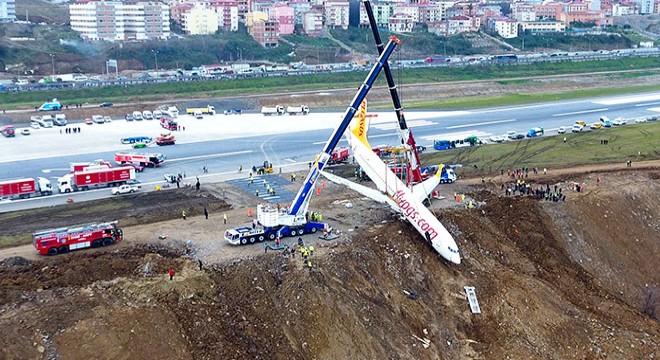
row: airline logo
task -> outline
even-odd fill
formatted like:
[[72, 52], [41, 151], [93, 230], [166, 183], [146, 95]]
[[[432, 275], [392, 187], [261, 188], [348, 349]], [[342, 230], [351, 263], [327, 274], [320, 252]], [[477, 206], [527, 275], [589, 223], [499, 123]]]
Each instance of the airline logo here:
[[407, 193], [402, 190], [398, 190], [393, 196], [393, 198], [397, 204], [398, 204], [405, 215], [411, 221], [415, 222], [423, 232], [424, 231], [427, 232], [431, 240], [434, 240], [438, 235], [438, 233], [428, 221], [422, 217], [422, 216], [415, 206], [410, 200], [406, 199]]
[[368, 119], [366, 116], [367, 111], [366, 98], [360, 105], [357, 113], [351, 124], [351, 132], [353, 133], [354, 137], [364, 144], [367, 148], [371, 148], [368, 142], [367, 137], [367, 132], [369, 125]]

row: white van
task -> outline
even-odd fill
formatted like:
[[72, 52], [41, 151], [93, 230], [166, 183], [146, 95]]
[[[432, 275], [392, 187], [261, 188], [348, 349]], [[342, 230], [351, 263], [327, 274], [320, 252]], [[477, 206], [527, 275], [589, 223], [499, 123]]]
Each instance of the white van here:
[[179, 110], [174, 106], [170, 106], [167, 111], [170, 113], [173, 118], [177, 118], [179, 115]]
[[104, 116], [100, 115], [93, 115], [92, 117], [92, 121], [95, 123], [100, 124], [106, 123], [105, 122]]
[[153, 119], [153, 115], [151, 111], [146, 110], [142, 112], [142, 115], [143, 119], [147, 120], [151, 120]]
[[143, 119], [142, 114], [140, 111], [135, 111], [132, 113], [134, 120], [139, 121]]

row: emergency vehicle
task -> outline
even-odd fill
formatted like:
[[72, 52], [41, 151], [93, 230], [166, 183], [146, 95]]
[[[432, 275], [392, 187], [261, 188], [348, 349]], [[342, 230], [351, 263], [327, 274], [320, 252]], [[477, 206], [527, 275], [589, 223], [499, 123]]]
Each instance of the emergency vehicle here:
[[120, 165], [127, 163], [139, 164], [144, 167], [158, 167], [165, 161], [166, 157], [165, 155], [158, 153], [145, 154], [127, 153], [115, 153], [115, 162]]
[[45, 255], [53, 255], [66, 253], [70, 251], [90, 247], [95, 248], [110, 245], [123, 239], [123, 230], [117, 227], [117, 221], [105, 223], [97, 223], [52, 229], [42, 230], [33, 234], [33, 245], [40, 254]]

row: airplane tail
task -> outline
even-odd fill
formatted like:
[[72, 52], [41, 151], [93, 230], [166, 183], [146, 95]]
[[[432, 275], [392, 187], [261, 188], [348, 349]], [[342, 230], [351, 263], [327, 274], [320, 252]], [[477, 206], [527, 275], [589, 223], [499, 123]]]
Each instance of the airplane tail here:
[[[371, 147], [368, 141], [367, 136], [368, 131], [370, 123], [369, 119], [367, 116], [367, 103], [366, 98], [360, 105], [356, 114], [350, 125], [349, 131], [353, 134], [352, 138], [358, 140], [368, 148], [371, 149]], [[351, 136], [348, 136], [349, 144], [351, 140]]]

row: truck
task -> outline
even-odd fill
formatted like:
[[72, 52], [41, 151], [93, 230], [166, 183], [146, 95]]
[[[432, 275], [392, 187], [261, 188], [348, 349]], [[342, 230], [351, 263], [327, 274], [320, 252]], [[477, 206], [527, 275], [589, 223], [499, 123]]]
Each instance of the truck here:
[[177, 107], [175, 106], [171, 106], [167, 108], [167, 112], [174, 118], [178, 118], [179, 114], [179, 111]]
[[57, 179], [58, 183], [58, 188], [60, 193], [67, 193], [77, 191], [84, 191], [91, 188], [106, 187], [108, 186], [113, 187], [118, 186], [135, 179], [135, 169], [131, 167], [120, 167], [116, 168], [108, 168], [96, 169], [92, 171], [85, 171], [85, 170], [67, 174]]
[[50, 115], [45, 115], [43, 116], [31, 116], [31, 122], [37, 123], [40, 127], [46, 128], [50, 128], [53, 127], [53, 123], [52, 118]]
[[216, 113], [214, 106], [210, 105], [205, 106], [207, 107], [193, 108], [186, 108], [186, 113], [189, 115], [195, 115], [195, 113], [200, 112], [198, 113], [204, 114], [215, 115]]
[[54, 98], [49, 102], [44, 102], [38, 109], [38, 111], [58, 111], [62, 109], [62, 106], [59, 101], [55, 98]]
[[15, 137], [15, 127], [12, 125], [5, 125], [7, 126], [0, 127], [0, 132], [3, 136], [8, 137]]
[[157, 153], [138, 154], [134, 153], [115, 153], [115, 162], [120, 165], [127, 163], [131, 163], [138, 164], [144, 167], [157, 167], [164, 162], [166, 158], [163, 154]]
[[315, 233], [319, 230], [326, 232], [331, 229], [328, 225], [321, 222], [322, 218], [307, 211], [316, 182], [336, 146], [351, 122], [356, 110], [364, 99], [379, 73], [400, 41], [392, 36], [385, 49], [359, 89], [352, 103], [348, 108], [341, 123], [333, 132], [330, 138], [324, 147], [322, 152], [316, 157], [315, 166], [311, 166], [308, 173], [290, 206], [284, 209], [270, 204], [258, 204], [257, 209], [257, 217], [251, 227], [242, 227], [226, 230], [224, 236], [226, 241], [234, 245], [245, 245], [286, 236], [300, 236], [306, 233]]
[[56, 114], [53, 120], [53, 124], [59, 126], [65, 126], [67, 125], [67, 121], [66, 116], [65, 114]]
[[332, 151], [330, 159], [328, 161], [328, 165], [330, 165], [340, 163], [348, 160], [349, 156], [349, 149], [344, 147], [340, 147]]
[[174, 145], [175, 143], [175, 138], [171, 131], [163, 131], [156, 139], [156, 144], [160, 146], [169, 145]]
[[285, 108], [281, 105], [277, 105], [275, 106], [270, 106], [272, 107], [264, 106], [262, 107], [261, 112], [262, 114], [266, 116], [275, 115], [283, 115], [285, 112]]
[[286, 111], [287, 114], [292, 115], [298, 115], [302, 114], [303, 115], [307, 115], [310, 111], [308, 106], [306, 105], [302, 105], [298, 106], [287, 106]]
[[70, 165], [70, 171], [71, 173], [83, 171], [88, 168], [92, 167], [96, 167], [99, 166], [105, 168], [111, 168], [112, 164], [108, 161], [102, 160], [103, 159], [99, 159], [91, 162], [71, 162]]
[[540, 127], [536, 127], [531, 129], [530, 129], [526, 135], [526, 136], [531, 138], [541, 136], [544, 134], [544, 129]]
[[139, 186], [128, 184], [124, 184], [117, 187], [113, 187], [111, 190], [112, 195], [119, 195], [124, 194], [133, 193], [139, 190], [140, 188]]
[[162, 128], [172, 131], [176, 131], [178, 128], [178, 123], [171, 118], [170, 116], [164, 115], [161, 118], [160, 124]]
[[19, 198], [22, 199], [37, 196], [42, 196], [51, 195], [53, 191], [51, 181], [42, 177], [37, 178], [27, 178], [12, 180], [8, 180], [0, 182], [0, 197], [7, 197], [11, 199]]
[[123, 239], [123, 234], [122, 229], [117, 227], [117, 221], [105, 223], [96, 223], [51, 229], [42, 230], [33, 234], [33, 244], [38, 252], [43, 255], [54, 255], [66, 253], [72, 250], [87, 248], [91, 247], [96, 248], [102, 246], [107, 246], [120, 241]]

